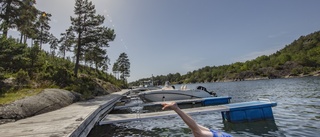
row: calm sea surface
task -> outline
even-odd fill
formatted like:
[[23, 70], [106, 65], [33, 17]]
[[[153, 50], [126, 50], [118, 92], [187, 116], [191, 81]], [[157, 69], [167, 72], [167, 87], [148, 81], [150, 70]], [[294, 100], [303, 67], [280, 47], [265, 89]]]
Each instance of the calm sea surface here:
[[[273, 107], [274, 121], [262, 121], [247, 123], [237, 123], [235, 124], [223, 121], [220, 113], [215, 113], [193, 116], [194, 119], [200, 124], [213, 129], [227, 132], [236, 137], [238, 136], [255, 137], [261, 136], [272, 137], [288, 137], [292, 136], [311, 137], [320, 136], [320, 77], [304, 77], [306, 78], [282, 79], [265, 80], [251, 81], [212, 83], [190, 84], [189, 83], [188, 88], [192, 89], [200, 85], [204, 86], [210, 91], [215, 91], [220, 96], [232, 96], [231, 103], [250, 101], [253, 101], [259, 98], [265, 98], [277, 102], [277, 106]], [[96, 126], [91, 132], [89, 137], [110, 137], [137, 136], [135, 137], [144, 136], [156, 137], [161, 136], [177, 137], [192, 136], [191, 132], [180, 118], [176, 117], [177, 118], [137, 121], [112, 125]], [[177, 88], [182, 85], [176, 85]]]

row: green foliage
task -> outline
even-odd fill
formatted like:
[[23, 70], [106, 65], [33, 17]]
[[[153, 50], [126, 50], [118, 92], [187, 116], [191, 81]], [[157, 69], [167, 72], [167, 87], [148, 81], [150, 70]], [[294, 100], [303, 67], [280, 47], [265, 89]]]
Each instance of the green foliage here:
[[41, 92], [44, 89], [32, 89], [24, 88], [26, 89], [22, 89], [12, 92], [8, 92], [0, 95], [0, 105], [9, 103], [14, 101], [28, 96], [32, 96], [37, 94]]
[[16, 21], [16, 25], [21, 34], [20, 35], [20, 43], [22, 43], [22, 41], [25, 45], [27, 41], [27, 38], [36, 38], [36, 36], [35, 35], [38, 30], [37, 30], [35, 22], [36, 22], [38, 10], [34, 5], [33, 7], [33, 1], [35, 0], [24, 0], [21, 4], [18, 11], [18, 16], [19, 16]]
[[69, 85], [70, 83], [71, 85], [72, 79], [72, 72], [71, 72], [68, 70], [64, 68], [58, 68], [55, 72], [52, 77], [52, 81], [53, 81], [60, 87], [65, 87]]
[[291, 70], [291, 75], [293, 76], [297, 76], [302, 73], [302, 72], [301, 68], [295, 68]]
[[71, 85], [68, 87], [66, 87], [67, 90], [74, 91], [79, 93], [82, 94], [83, 98], [85, 99], [89, 99], [95, 96], [92, 93], [92, 92], [95, 88], [96, 83], [91, 79], [93, 78], [85, 77], [78, 77], [80, 78], [75, 78], [73, 81], [72, 85]]
[[114, 62], [115, 66], [113, 68], [114, 73], [115, 71], [120, 73], [120, 77], [123, 82], [126, 83], [126, 78], [130, 76], [130, 62], [127, 54], [125, 53], [121, 53], [119, 56], [119, 57], [115, 63]]
[[62, 33], [60, 34], [61, 36], [60, 40], [58, 42], [61, 44], [59, 48], [60, 53], [63, 57], [64, 58], [65, 58], [66, 52], [71, 51], [71, 48], [72, 46], [75, 42], [75, 36], [73, 32], [72, 34], [72, 29], [70, 28], [68, 29], [67, 29], [65, 33]]
[[30, 78], [28, 74], [29, 73], [23, 70], [21, 68], [16, 74], [15, 82], [21, 84], [28, 84], [30, 80]]
[[[83, 94], [87, 98], [91, 98], [97, 94], [92, 94], [92, 90], [94, 90], [94, 81], [91, 79], [98, 78], [102, 80], [107, 81], [120, 87], [124, 85], [123, 83], [111, 75], [107, 73], [105, 73], [101, 70], [97, 70], [83, 65], [80, 69], [84, 76], [80, 78], [76, 78], [73, 73], [74, 65], [71, 61], [61, 58], [53, 56], [40, 49], [38, 45], [36, 44], [31, 47], [27, 47], [25, 44], [21, 44], [17, 43], [14, 39], [9, 38], [9, 39], [2, 38], [0, 42], [0, 59], [5, 61], [0, 61], [0, 84], [1, 88], [0, 95], [1, 97], [10, 92], [14, 92], [23, 88], [49, 88], [53, 87], [58, 88], [64, 88], [79, 92]], [[15, 77], [16, 86], [8, 85], [5, 85], [1, 80], [11, 77]], [[10, 86], [12, 86], [11, 90]]]
[[[35, 0], [7, 0], [5, 1], [0, 1], [1, 8], [0, 17], [0, 30], [2, 33], [0, 40], [0, 97], [6, 97], [7, 94], [16, 95], [12, 93], [23, 88], [48, 88], [52, 87], [61, 88], [67, 88], [78, 92], [89, 98], [97, 94], [92, 93], [95, 87], [95, 79], [99, 78], [100, 80], [107, 81], [119, 87], [125, 87], [123, 82], [117, 79], [113, 76], [107, 73], [111, 61], [108, 57], [106, 48], [109, 47], [109, 43], [115, 39], [115, 33], [113, 29], [102, 26], [105, 18], [100, 15], [96, 15], [95, 7], [90, 0], [76, 0], [75, 11], [75, 17], [71, 17], [71, 27], [61, 34], [61, 39], [57, 38], [49, 32], [50, 28], [49, 22], [52, 14], [37, 9], [34, 5]], [[20, 33], [20, 39], [7, 38], [8, 31], [13, 28], [17, 29]], [[65, 58], [67, 52], [75, 52], [76, 64], [71, 61], [70, 57]], [[50, 47], [50, 52], [42, 51], [42, 45], [48, 43]], [[29, 47], [26, 43], [29, 38], [33, 43]], [[62, 57], [58, 57], [56, 51], [58, 48]], [[78, 71], [72, 72], [79, 69], [81, 77], [77, 78]], [[85, 66], [88, 62], [95, 68]], [[84, 61], [84, 66], [79, 64], [79, 61]], [[11, 78], [15, 78], [14, 82], [10, 82]], [[6, 83], [2, 80], [9, 78]]]
[[19, 7], [21, 7], [23, 3], [20, 2], [20, 0], [9, 0], [5, 1], [0, 1], [1, 9], [0, 15], [1, 25], [1, 30], [3, 30], [3, 35], [5, 39], [7, 36], [8, 30], [11, 28], [15, 28], [16, 23], [17, 19], [19, 16]]
[[5, 78], [4, 75], [4, 70], [1, 66], [0, 69], [0, 81], [4, 79]]
[[93, 5], [92, 1], [84, 0], [76, 0], [74, 12], [75, 16], [70, 18], [72, 27], [70, 27], [69, 32], [74, 32], [77, 37], [77, 41], [74, 49], [75, 49], [76, 62], [74, 72], [75, 76], [79, 75], [78, 74], [78, 69], [80, 65], [79, 62], [83, 59], [87, 59], [84, 61], [89, 61], [95, 65], [96, 69], [100, 68], [107, 65], [106, 56], [106, 52], [103, 48], [109, 46], [107, 42], [113, 41], [115, 38], [114, 30], [103, 26], [102, 25], [105, 19], [102, 15], [96, 14], [95, 6]]
[[10, 38], [6, 39], [7, 38], [1, 38], [0, 41], [0, 67], [1, 67], [6, 71], [16, 72], [20, 70], [20, 68], [22, 68], [26, 67], [26, 63], [27, 59], [25, 55], [26, 50], [27, 48], [25, 44], [21, 44], [17, 43], [16, 42], [14, 39]]

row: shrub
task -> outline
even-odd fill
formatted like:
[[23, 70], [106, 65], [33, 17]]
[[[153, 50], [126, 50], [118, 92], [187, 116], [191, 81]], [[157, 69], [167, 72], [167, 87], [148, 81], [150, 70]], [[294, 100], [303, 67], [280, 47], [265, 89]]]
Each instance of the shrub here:
[[0, 82], [4, 79], [5, 79], [3, 71], [5, 70], [1, 67], [0, 68]]
[[93, 92], [95, 90], [95, 86], [96, 84], [91, 78], [87, 77], [81, 77], [77, 78], [73, 77], [74, 79], [72, 83], [72, 84], [65, 88], [67, 90], [77, 92], [81, 94], [84, 99], [89, 99], [94, 97]]
[[25, 71], [21, 69], [16, 73], [16, 77], [15, 82], [19, 85], [27, 85], [29, 83], [30, 79], [30, 78], [27, 71]]
[[72, 80], [72, 72], [71, 72], [68, 70], [64, 68], [58, 68], [56, 72], [53, 74], [52, 79], [57, 85], [63, 88], [71, 84]]

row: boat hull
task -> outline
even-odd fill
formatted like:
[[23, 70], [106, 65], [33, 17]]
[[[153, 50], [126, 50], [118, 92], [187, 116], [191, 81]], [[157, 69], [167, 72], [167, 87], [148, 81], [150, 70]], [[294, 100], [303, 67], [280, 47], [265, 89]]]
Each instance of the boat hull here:
[[142, 92], [139, 94], [139, 97], [145, 102], [158, 102], [163, 101], [180, 100], [184, 100], [188, 99], [201, 98], [212, 97], [209, 93], [202, 90], [150, 90], [152, 91], [148, 91]]
[[132, 89], [131, 92], [134, 93], [138, 93], [151, 90], [156, 90], [161, 88], [159, 87], [140, 87], [138, 88]]

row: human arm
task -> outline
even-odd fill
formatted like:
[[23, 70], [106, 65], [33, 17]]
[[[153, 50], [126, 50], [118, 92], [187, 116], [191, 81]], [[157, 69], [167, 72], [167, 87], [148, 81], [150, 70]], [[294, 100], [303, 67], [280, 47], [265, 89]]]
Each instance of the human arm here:
[[163, 103], [163, 110], [168, 109], [175, 111], [188, 126], [192, 131], [193, 135], [196, 137], [212, 137], [213, 135], [208, 128], [202, 126], [197, 124], [195, 120], [190, 116], [180, 109], [176, 103], [175, 102], [171, 102], [169, 103]]

